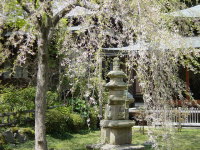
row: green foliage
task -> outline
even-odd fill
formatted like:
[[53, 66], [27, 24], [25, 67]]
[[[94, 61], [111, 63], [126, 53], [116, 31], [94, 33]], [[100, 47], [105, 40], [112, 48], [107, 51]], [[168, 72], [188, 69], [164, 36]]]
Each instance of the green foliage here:
[[97, 129], [98, 121], [98, 115], [97, 111], [94, 110], [96, 109], [92, 108], [90, 110], [89, 116], [89, 120], [90, 120], [88, 124], [89, 128], [92, 129]]
[[98, 113], [95, 108], [96, 107], [89, 106], [89, 104], [85, 101], [87, 100], [75, 99], [73, 100], [71, 100], [72, 105], [73, 107], [73, 111], [79, 114], [84, 118], [85, 118], [86, 121], [87, 119], [87, 124], [90, 129], [96, 129], [98, 124]]
[[70, 118], [72, 122], [72, 126], [73, 124], [72, 129], [72, 130], [76, 132], [80, 130], [82, 130], [87, 127], [85, 126], [86, 124], [85, 120], [81, 115], [76, 113], [72, 113], [71, 115], [70, 113]]
[[46, 102], [47, 100], [47, 106], [50, 106], [55, 104], [58, 98], [58, 94], [56, 92], [48, 91], [47, 93], [47, 97]]
[[16, 127], [12, 127], [11, 129], [10, 127], [10, 131], [13, 133], [19, 133], [25, 135], [30, 139], [34, 139], [34, 137], [35, 133], [33, 129], [29, 127], [25, 128]]
[[[5, 112], [21, 111], [26, 110], [31, 110], [35, 108], [34, 100], [35, 100], [36, 89], [33, 87], [29, 87], [21, 89], [19, 89], [13, 86], [11, 86], [8, 88], [3, 87], [0, 91], [0, 103], [1, 103], [0, 107], [0, 111]], [[48, 91], [47, 94], [47, 102], [48, 106], [55, 104], [58, 97], [58, 94], [54, 92], [50, 91]]]
[[3, 88], [0, 93], [0, 101], [2, 105], [1, 104], [0, 108], [3, 112], [12, 111], [20, 111], [32, 109], [34, 108], [35, 91], [35, 88], [30, 87], [23, 89], [15, 89], [17, 88], [10, 86], [12, 87], [7, 88]]
[[54, 133], [60, 133], [64, 132], [67, 128], [67, 121], [69, 118], [69, 114], [64, 114], [58, 110], [54, 109], [50, 110], [46, 113], [46, 127], [47, 133], [53, 134]]
[[35, 118], [33, 113], [32, 115], [32, 113], [27, 116], [27, 114], [20, 114], [20, 113], [14, 118], [17, 120], [16, 125], [22, 127], [32, 127], [34, 124]]
[[85, 117], [85, 118], [89, 116], [89, 111], [90, 107], [88, 105], [85, 100], [79, 99], [74, 99], [73, 102], [73, 108], [74, 112], [76, 112], [80, 114], [84, 117]]
[[4, 144], [6, 144], [6, 142], [4, 137], [0, 132], [0, 146]]
[[54, 108], [63, 114], [64, 115], [68, 115], [73, 112], [72, 107], [70, 106], [66, 107], [60, 107]]
[[76, 132], [85, 128], [86, 128], [86, 125], [85, 120], [80, 114], [74, 113], [72, 112], [72, 108], [70, 107], [58, 107], [60, 108], [53, 109], [48, 111], [46, 115], [46, 125], [47, 133], [52, 134], [62, 134], [66, 132]]
[[27, 128], [22, 128], [18, 131], [21, 133], [27, 135], [30, 139], [34, 139], [35, 133], [33, 129], [29, 127]]
[[60, 24], [58, 25], [62, 26], [66, 26], [68, 22], [67, 18], [63, 18], [60, 20]]
[[98, 124], [98, 113], [99, 112], [95, 111], [95, 108], [91, 106], [89, 106], [89, 104], [85, 101], [87, 100], [78, 99], [78, 98], [76, 99], [71, 99], [69, 100], [74, 112], [81, 115], [81, 117], [83, 117], [86, 121], [87, 119], [87, 124], [90, 129], [96, 129]]

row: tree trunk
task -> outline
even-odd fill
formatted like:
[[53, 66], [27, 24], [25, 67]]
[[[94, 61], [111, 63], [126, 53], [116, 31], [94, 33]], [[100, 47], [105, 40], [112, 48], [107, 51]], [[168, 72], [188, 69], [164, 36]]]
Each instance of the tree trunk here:
[[45, 29], [41, 30], [41, 34], [38, 40], [38, 63], [37, 82], [37, 86], [35, 104], [35, 150], [47, 150], [46, 134], [45, 121], [46, 101], [46, 96], [48, 84], [48, 39], [49, 31], [50, 30]]

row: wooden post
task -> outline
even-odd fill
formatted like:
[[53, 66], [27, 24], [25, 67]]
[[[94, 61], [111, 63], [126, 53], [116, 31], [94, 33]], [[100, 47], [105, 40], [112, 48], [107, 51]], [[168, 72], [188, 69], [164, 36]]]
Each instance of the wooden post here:
[[103, 86], [102, 81], [103, 81], [102, 76], [102, 70], [103, 72], [102, 67], [102, 63], [103, 59], [102, 56], [99, 56], [99, 83], [100, 81], [99, 86], [99, 90], [100, 88], [99, 93], [99, 119], [101, 120], [103, 117], [103, 103], [102, 105], [103, 101], [102, 103], [103, 99], [103, 92], [102, 94], [103, 90]]
[[[188, 93], [189, 91], [190, 84], [189, 79], [189, 72], [187, 68], [186, 69], [186, 89]], [[186, 99], [189, 100], [190, 99], [189, 95], [186, 95]]]

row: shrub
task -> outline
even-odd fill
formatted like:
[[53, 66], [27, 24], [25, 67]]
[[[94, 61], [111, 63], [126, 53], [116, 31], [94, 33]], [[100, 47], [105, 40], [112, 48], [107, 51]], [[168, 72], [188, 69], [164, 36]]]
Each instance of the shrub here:
[[73, 112], [73, 110], [71, 106], [67, 106], [69, 107], [60, 107], [54, 108], [59, 111], [64, 115], [68, 115]]
[[67, 123], [66, 125], [67, 119], [66, 121], [67, 116], [66, 116], [61, 112], [59, 110], [53, 109], [51, 110], [49, 110], [46, 114], [46, 127], [47, 133], [53, 134], [54, 133], [61, 133], [65, 131], [66, 127]]
[[35, 98], [36, 89], [32, 87], [28, 87], [28, 88], [21, 89], [18, 91], [16, 92], [19, 94], [20, 102], [24, 107], [23, 111], [24, 110], [29, 110], [34, 108], [34, 104]]
[[29, 127], [34, 125], [35, 117], [34, 119], [34, 114], [32, 114], [32, 113], [27, 116], [27, 114], [23, 114], [17, 113], [19, 114], [15, 117], [17, 120], [16, 125], [18, 126], [25, 127]]
[[70, 99], [70, 104], [73, 105], [73, 111], [79, 114], [86, 120], [87, 120], [86, 123], [87, 121], [87, 126], [91, 129], [97, 129], [98, 125], [99, 118], [98, 120], [98, 114], [96, 110], [95, 112], [95, 108], [91, 106], [89, 106], [85, 100], [77, 99]]
[[35, 92], [36, 92], [35, 88], [31, 87], [26, 88], [22, 89], [15, 89], [17, 88], [10, 86], [12, 87], [7, 88], [3, 88], [1, 91], [0, 98], [1, 103], [2, 103], [1, 107], [2, 111], [19, 111], [33, 109], [34, 107]]
[[74, 113], [72, 112], [72, 108], [70, 107], [60, 107], [48, 111], [46, 115], [46, 125], [47, 133], [52, 134], [60, 134], [66, 132], [76, 132], [82, 129], [85, 129], [86, 127], [86, 123], [85, 118], [83, 118], [80, 114]]
[[72, 121], [72, 125], [74, 126], [71, 127], [73, 132], [77, 132], [78, 131], [86, 128], [86, 122], [84, 118], [79, 114], [75, 113], [71, 113], [73, 114], [70, 114], [70, 120]]
[[34, 139], [34, 137], [35, 133], [33, 129], [28, 127], [29, 128], [21, 128], [19, 131], [19, 132], [28, 136], [28, 138], [33, 139]]
[[79, 114], [80, 114], [84, 117], [86, 118], [89, 117], [89, 111], [90, 107], [88, 105], [85, 100], [79, 99], [74, 99], [73, 102], [74, 103], [70, 102], [72, 103], [73, 107], [73, 111], [78, 113]]
[[12, 127], [11, 129], [10, 127], [10, 131], [13, 133], [20, 133], [27, 136], [29, 139], [34, 139], [34, 137], [35, 133], [33, 129], [29, 127], [25, 128], [16, 127]]
[[89, 117], [89, 121], [88, 125], [89, 123], [89, 128], [92, 129], [97, 129], [98, 128], [99, 118], [98, 120], [98, 115], [97, 110], [96, 112], [94, 108], [91, 108], [90, 111]]
[[47, 103], [47, 105], [50, 106], [55, 104], [58, 98], [58, 94], [57, 93], [52, 91], [48, 91], [47, 94], [47, 99], [46, 97]]
[[20, 128], [18, 127], [14, 127], [10, 128], [10, 131], [14, 133], [17, 133], [18, 132]]

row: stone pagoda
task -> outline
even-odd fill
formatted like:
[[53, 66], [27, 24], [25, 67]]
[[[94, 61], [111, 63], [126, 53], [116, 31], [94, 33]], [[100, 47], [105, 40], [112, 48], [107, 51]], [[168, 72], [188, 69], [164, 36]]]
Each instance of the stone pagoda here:
[[113, 61], [113, 71], [108, 72], [108, 77], [110, 78], [110, 82], [105, 85], [105, 87], [109, 89], [109, 95], [108, 104], [106, 105], [105, 114], [105, 119], [100, 122], [101, 130], [101, 144], [92, 145], [88, 145], [86, 149], [114, 150], [121, 150], [142, 149], [145, 147], [141, 146], [137, 146], [131, 145], [132, 137], [132, 126], [134, 125], [134, 121], [130, 120], [129, 119], [129, 114], [128, 110], [129, 108], [129, 104], [134, 101], [134, 99], [127, 96], [128, 92], [125, 92], [127, 88], [127, 84], [122, 79], [126, 78], [126, 74], [122, 71], [121, 72], [119, 62], [119, 58], [115, 57]]

